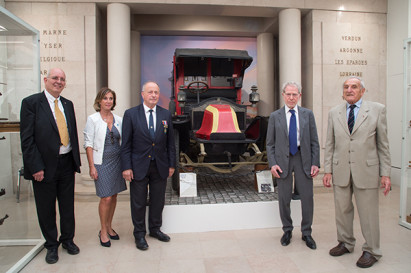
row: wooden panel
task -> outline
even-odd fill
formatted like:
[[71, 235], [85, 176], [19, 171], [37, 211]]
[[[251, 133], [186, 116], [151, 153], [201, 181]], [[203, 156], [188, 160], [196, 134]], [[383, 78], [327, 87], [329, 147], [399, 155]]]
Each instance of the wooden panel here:
[[19, 132], [20, 130], [20, 122], [0, 122], [0, 132]]

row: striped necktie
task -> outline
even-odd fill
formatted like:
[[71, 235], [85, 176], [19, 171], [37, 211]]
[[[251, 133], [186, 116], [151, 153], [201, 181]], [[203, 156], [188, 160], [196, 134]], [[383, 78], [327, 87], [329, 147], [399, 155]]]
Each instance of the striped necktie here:
[[348, 126], [350, 134], [351, 134], [355, 123], [354, 114], [354, 108], [356, 107], [355, 103], [354, 105], [350, 105], [350, 110], [348, 118]]

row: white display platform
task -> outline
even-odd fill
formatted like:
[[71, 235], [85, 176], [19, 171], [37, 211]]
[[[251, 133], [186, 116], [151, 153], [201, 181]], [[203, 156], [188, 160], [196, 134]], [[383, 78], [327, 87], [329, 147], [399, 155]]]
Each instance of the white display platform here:
[[[269, 202], [257, 202], [237, 203], [215, 204], [189, 205], [165, 205], [163, 213], [163, 221], [162, 230], [166, 233], [177, 233], [200, 232], [230, 230], [252, 229], [267, 228], [280, 228], [282, 226], [279, 214], [278, 201], [271, 201]], [[292, 200], [291, 204], [292, 218], [295, 227], [300, 226], [301, 220], [301, 206], [299, 200]]]

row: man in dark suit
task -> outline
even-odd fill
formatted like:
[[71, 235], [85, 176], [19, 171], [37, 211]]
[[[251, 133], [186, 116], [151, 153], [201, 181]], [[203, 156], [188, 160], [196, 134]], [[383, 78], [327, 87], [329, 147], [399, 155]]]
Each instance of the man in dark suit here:
[[[80, 172], [80, 160], [76, 121], [72, 102], [60, 96], [66, 84], [66, 76], [63, 70], [56, 68], [52, 68], [44, 79], [45, 89], [42, 93], [32, 95], [23, 99], [20, 116], [20, 132], [23, 157], [25, 179], [32, 180], [39, 223], [43, 235], [46, 241], [44, 245], [47, 250], [46, 262], [51, 264], [58, 262], [58, 249], [60, 242], [70, 255], [79, 254], [79, 249], [73, 242], [75, 230], [74, 205], [74, 194], [75, 172]], [[56, 222], [56, 199], [58, 200], [60, 217], [60, 228], [61, 234], [59, 240]]]
[[160, 94], [159, 86], [154, 82], [148, 82], [143, 85], [142, 96], [144, 102], [140, 105], [132, 108], [126, 111], [123, 118], [121, 154], [121, 161], [123, 172], [123, 177], [130, 182], [130, 193], [131, 211], [134, 228], [134, 235], [137, 248], [141, 250], [149, 249], [145, 238], [146, 232], [146, 226], [145, 219], [147, 200], [147, 192], [149, 187], [149, 201], [150, 199], [148, 223], [150, 236], [167, 243], [171, 238], [160, 230], [162, 223], [162, 213], [165, 201], [165, 193], [167, 177], [171, 177], [174, 172], [176, 162], [174, 137], [171, 116], [169, 111], [157, 105]]
[[298, 101], [301, 97], [301, 85], [295, 82], [288, 82], [283, 85], [282, 94], [285, 104], [285, 106], [270, 114], [267, 133], [267, 155], [272, 174], [277, 180], [280, 216], [282, 221], [284, 233], [280, 241], [283, 246], [287, 246], [291, 242], [293, 226], [291, 216], [290, 204], [292, 196], [293, 174], [294, 173], [295, 184], [301, 198], [302, 216], [301, 228], [302, 234], [302, 239], [310, 249], [316, 249], [316, 244], [311, 235], [312, 231], [313, 209], [313, 179], [319, 172], [320, 163], [319, 160], [319, 146], [316, 125], [313, 113], [311, 110], [297, 106]]
[[362, 100], [362, 96], [365, 92], [364, 82], [359, 77], [350, 77], [343, 83], [343, 97], [346, 102], [339, 105], [330, 110], [328, 118], [328, 127], [325, 151], [323, 185], [330, 188], [332, 179], [334, 186], [335, 211], [338, 245], [329, 251], [330, 256], [340, 256], [354, 251], [355, 241], [353, 229], [354, 208], [351, 196], [354, 194], [359, 217], [361, 229], [365, 242], [362, 247], [363, 253], [356, 263], [359, 268], [369, 268], [381, 258], [379, 220], [379, 180], [386, 196], [389, 192], [391, 185], [390, 175], [391, 169], [391, 164], [387, 131], [386, 109], [384, 105], [374, 102]]

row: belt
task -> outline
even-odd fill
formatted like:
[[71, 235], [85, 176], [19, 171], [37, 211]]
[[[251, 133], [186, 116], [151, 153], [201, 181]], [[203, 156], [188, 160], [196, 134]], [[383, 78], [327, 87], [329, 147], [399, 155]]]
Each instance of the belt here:
[[64, 158], [70, 155], [71, 155], [71, 151], [65, 154], [60, 154], [56, 157], [59, 158]]

